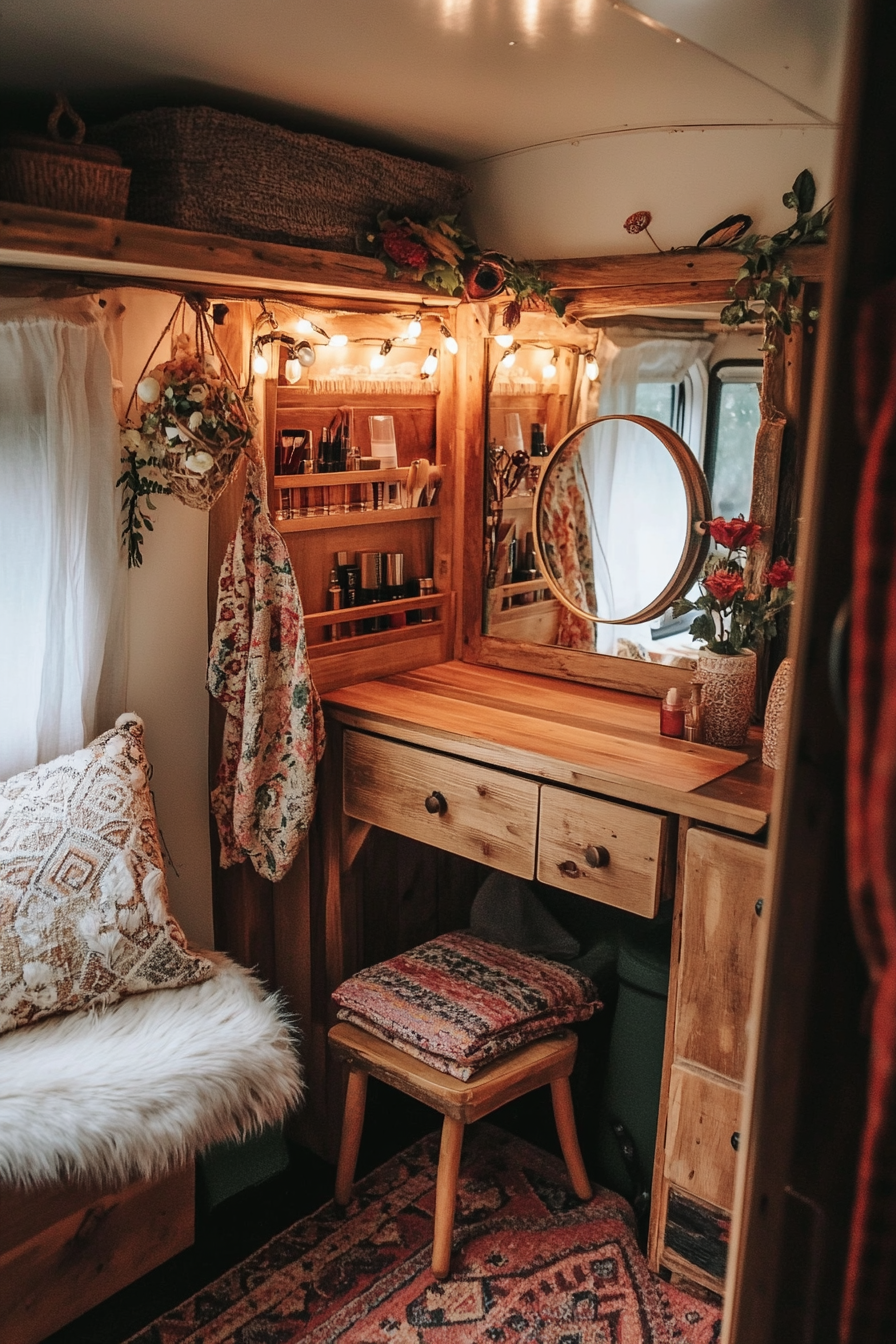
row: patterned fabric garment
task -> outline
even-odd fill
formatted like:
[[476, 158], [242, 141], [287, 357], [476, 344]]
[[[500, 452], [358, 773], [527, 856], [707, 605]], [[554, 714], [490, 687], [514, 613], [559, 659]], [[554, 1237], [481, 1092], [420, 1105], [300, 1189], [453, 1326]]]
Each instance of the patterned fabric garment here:
[[[576, 456], [551, 473], [545, 487], [541, 509], [542, 541], [551, 570], [565, 592], [570, 595], [580, 608], [597, 614], [592, 547], [584, 494], [579, 478], [581, 470]], [[557, 640], [558, 646], [593, 652], [595, 645], [595, 626], [563, 605], [561, 609]]]
[[460, 932], [443, 935], [411, 951], [364, 970], [343, 983], [333, 994], [340, 1020], [349, 1021], [440, 1070], [465, 1081], [487, 1063], [566, 1024], [587, 1019], [601, 1005], [593, 983], [583, 974], [545, 958], [526, 954]]
[[215, 970], [209, 961], [188, 951], [183, 932], [167, 910], [167, 890], [139, 720], [122, 715], [118, 726], [82, 749], [0, 783], [0, 1033], [55, 1014], [112, 1004], [129, 994], [193, 984], [208, 979]]
[[315, 771], [324, 749], [323, 719], [308, 660], [301, 604], [285, 543], [269, 519], [262, 469], [250, 460], [241, 518], [223, 562], [219, 583], [216, 625], [209, 654], [208, 690], [227, 710], [221, 761], [211, 800], [221, 842], [221, 867], [230, 867], [248, 857], [260, 875], [276, 882], [287, 873], [305, 838], [315, 810]]

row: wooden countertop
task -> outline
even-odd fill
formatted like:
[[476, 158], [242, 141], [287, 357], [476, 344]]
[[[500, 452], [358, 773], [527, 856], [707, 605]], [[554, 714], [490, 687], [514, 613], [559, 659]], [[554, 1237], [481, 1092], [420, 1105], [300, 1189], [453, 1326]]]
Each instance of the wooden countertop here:
[[528, 674], [458, 662], [447, 662], [329, 692], [322, 698], [327, 711], [343, 724], [413, 744], [710, 823], [750, 835], [758, 834], [769, 820], [774, 773], [760, 761], [761, 738], [753, 737], [742, 751], [732, 751], [660, 737], [657, 700]]

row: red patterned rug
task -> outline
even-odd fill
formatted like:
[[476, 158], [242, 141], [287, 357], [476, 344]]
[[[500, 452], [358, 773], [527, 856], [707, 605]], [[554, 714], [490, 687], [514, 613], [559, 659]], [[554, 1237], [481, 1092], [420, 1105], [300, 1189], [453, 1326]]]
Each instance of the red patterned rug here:
[[630, 1206], [617, 1195], [601, 1190], [584, 1206], [571, 1192], [562, 1162], [486, 1123], [468, 1130], [459, 1184], [451, 1278], [435, 1282], [429, 1266], [439, 1136], [428, 1136], [360, 1181], [347, 1211], [331, 1203], [294, 1225], [212, 1285], [135, 1336], [128, 1344], [418, 1344], [709, 1344], [719, 1338], [719, 1310], [652, 1275], [636, 1243]]

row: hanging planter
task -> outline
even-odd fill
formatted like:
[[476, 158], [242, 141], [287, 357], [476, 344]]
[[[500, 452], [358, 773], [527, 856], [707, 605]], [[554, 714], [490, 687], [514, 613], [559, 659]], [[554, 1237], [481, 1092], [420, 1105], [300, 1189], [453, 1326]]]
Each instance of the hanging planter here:
[[[242, 453], [252, 440], [255, 418], [215, 337], [202, 303], [182, 297], [145, 365], [130, 400], [125, 423], [121, 431], [123, 472], [117, 484], [123, 486], [124, 521], [121, 538], [127, 548], [129, 568], [141, 565], [144, 531], [153, 531], [153, 523], [139, 501], [146, 499], [146, 509], [153, 511], [152, 494], [175, 495], [184, 505], [209, 511], [227, 485]], [[167, 333], [172, 332], [171, 359], [149, 367]], [[186, 330], [187, 313], [191, 310], [195, 318], [193, 332]], [[174, 332], [180, 318], [181, 330]]]

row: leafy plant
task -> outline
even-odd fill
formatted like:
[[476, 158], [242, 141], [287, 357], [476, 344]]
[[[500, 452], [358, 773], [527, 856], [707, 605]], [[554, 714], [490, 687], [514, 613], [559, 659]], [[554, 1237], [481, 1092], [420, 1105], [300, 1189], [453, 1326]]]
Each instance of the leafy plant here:
[[122, 528], [122, 544], [127, 548], [128, 568], [135, 568], [142, 565], [143, 528], [148, 532], [154, 531], [152, 521], [139, 503], [142, 498], [147, 498], [147, 510], [156, 511], [150, 496], [158, 494], [171, 495], [170, 488], [151, 476], [145, 474], [148, 469], [153, 470], [157, 465], [153, 460], [138, 456], [132, 439], [139, 437], [134, 430], [124, 430], [122, 436], [122, 463], [124, 470], [115, 485], [123, 487], [123, 508], [125, 516]]
[[[796, 211], [796, 219], [790, 226], [772, 235], [750, 234], [739, 241], [731, 248], [745, 257], [730, 293], [732, 301], [721, 312], [721, 323], [735, 327], [747, 322], [762, 320], [766, 329], [762, 350], [775, 350], [775, 336], [779, 331], [787, 335], [802, 321], [803, 312], [796, 302], [802, 287], [802, 280], [794, 272], [787, 252], [800, 244], [825, 242], [833, 205], [832, 201], [815, 210], [816, 184], [811, 171], [805, 168], [782, 199], [785, 206]], [[817, 310], [810, 310], [809, 318], [817, 318]]]

